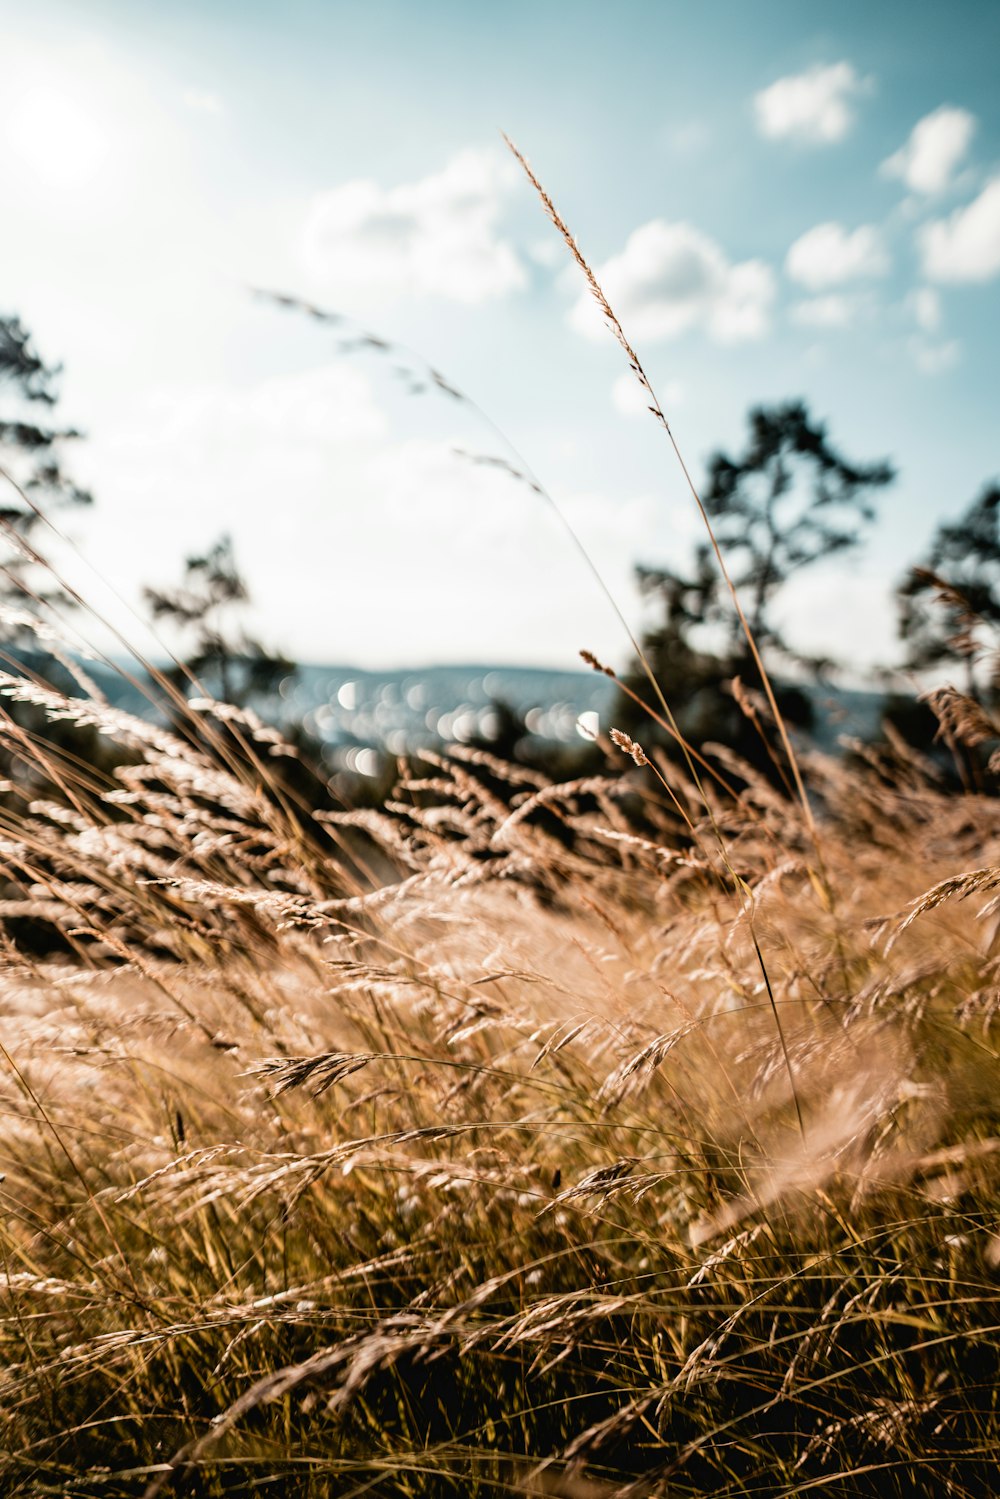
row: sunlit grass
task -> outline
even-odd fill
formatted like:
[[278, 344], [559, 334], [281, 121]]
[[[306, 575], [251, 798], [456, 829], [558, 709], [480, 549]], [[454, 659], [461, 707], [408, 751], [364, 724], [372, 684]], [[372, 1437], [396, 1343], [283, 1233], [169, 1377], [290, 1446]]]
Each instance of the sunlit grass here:
[[[52, 803], [6, 812], [11, 933], [4, 977], [3, 1480], [8, 1493], [240, 1492], [259, 1485], [302, 1493], [988, 1493], [995, 1472], [998, 1299], [997, 960], [986, 876], [904, 924], [922, 890], [995, 855], [1000, 815], [992, 798], [946, 798], [889, 754], [878, 771], [817, 760], [811, 769], [824, 871], [818, 878], [813, 831], [765, 782], [703, 808], [666, 760], [660, 770], [686, 799], [695, 837], [643, 789], [646, 766], [557, 789], [467, 750], [404, 779], [386, 813], [352, 814], [306, 840], [274, 800], [203, 747], [179, 765], [164, 732], [128, 724], [127, 800], [80, 791], [72, 815]], [[339, 848], [364, 830], [399, 873], [373, 889], [347, 888]], [[788, 1042], [788, 1075], [749, 930], [748, 894]], [[62, 957], [38, 937], [45, 927], [65, 932]]]
[[[620, 735], [603, 741], [605, 771], [564, 784], [465, 746], [406, 765], [383, 809], [315, 813], [279, 770], [295, 752], [248, 711], [172, 694], [169, 727], [109, 709], [82, 679], [78, 698], [14, 672], [0, 679], [10, 777], [0, 808], [3, 946], [0, 1472], [4, 1493], [82, 1496], [174, 1493], [692, 1495], [994, 1493], [1000, 1432], [1000, 1071], [997, 1052], [1000, 799], [947, 793], [902, 742], [836, 762], [796, 752], [770, 698], [754, 707], [791, 795], [725, 751], [686, 744], [661, 693], [657, 710], [674, 758]], [[86, 726], [105, 743], [99, 768], [47, 739], [44, 724]], [[654, 407], [657, 403], [624, 333], [603, 305]], [[962, 739], [961, 699], [950, 696], [949, 734]]]

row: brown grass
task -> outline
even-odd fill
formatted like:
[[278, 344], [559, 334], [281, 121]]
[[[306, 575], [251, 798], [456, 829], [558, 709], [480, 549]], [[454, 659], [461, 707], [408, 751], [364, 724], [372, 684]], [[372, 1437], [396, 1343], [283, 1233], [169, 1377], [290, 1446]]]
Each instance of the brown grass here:
[[[120, 772], [121, 791], [9, 810], [4, 853], [14, 908], [64, 934], [65, 956], [8, 952], [4, 975], [3, 1479], [9, 1492], [107, 1493], [230, 1492], [276, 1474], [294, 1492], [664, 1492], [773, 1492], [823, 1480], [903, 1494], [931, 1473], [958, 1493], [984, 1492], [997, 1315], [996, 923], [991, 902], [1000, 847], [1000, 802], [944, 796], [889, 753], [868, 768], [814, 759], [810, 784], [824, 815], [825, 880], [815, 877], [810, 829], [765, 781], [706, 808], [686, 789], [696, 837], [642, 785], [649, 768], [550, 787], [464, 750], [400, 781], [388, 812], [336, 819], [331, 834], [374, 839], [399, 873], [373, 889], [346, 889], [337, 847], [298, 841], [263, 789], [189, 753], [181, 770], [170, 734], [91, 709], [142, 758]], [[731, 871], [751, 898], [806, 1122], [802, 1138], [743, 899]]]
[[[839, 761], [806, 755], [795, 801], [725, 751], [686, 746], [680, 763], [618, 736], [604, 773], [565, 784], [463, 747], [406, 766], [384, 808], [308, 817], [274, 774], [290, 747], [252, 715], [200, 699], [171, 728], [114, 711], [82, 682], [76, 698], [13, 669], [0, 680], [4, 700], [100, 733], [115, 755], [100, 769], [4, 712], [0, 732], [11, 766], [0, 809], [3, 1036], [0, 1478], [5, 1494], [90, 1496], [174, 1493], [687, 1495], [993, 1493], [998, 1449], [1000, 1134], [998, 1079], [1000, 799], [945, 794], [925, 764], [897, 739]], [[952, 696], [937, 703], [956, 741], [983, 725]], [[742, 698], [768, 733], [758, 697]]]

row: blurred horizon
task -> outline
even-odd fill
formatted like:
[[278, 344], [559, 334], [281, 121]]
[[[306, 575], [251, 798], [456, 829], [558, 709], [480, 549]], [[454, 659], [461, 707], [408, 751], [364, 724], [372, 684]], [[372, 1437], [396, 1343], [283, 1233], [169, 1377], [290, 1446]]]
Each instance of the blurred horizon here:
[[[251, 628], [295, 659], [375, 668], [472, 661], [575, 670], [581, 647], [621, 666], [629, 641], [550, 508], [524, 485], [455, 451], [511, 459], [493, 420], [561, 505], [637, 633], [644, 616], [633, 578], [635, 563], [685, 565], [699, 521], [668, 449], [563, 247], [497, 134], [504, 128], [525, 152], [592, 261], [653, 379], [696, 479], [712, 450], [741, 448], [749, 406], [802, 397], [837, 445], [858, 462], [890, 457], [900, 471], [861, 550], [792, 578], [778, 600], [777, 620], [802, 650], [841, 655], [855, 673], [898, 658], [892, 591], [943, 519], [956, 517], [998, 470], [994, 393], [1000, 332], [1000, 129], [994, 92], [1000, 9], [987, 3], [842, 5], [624, 3], [611, 18], [594, 4], [476, 8], [435, 0], [417, 10], [402, 3], [137, 7], [120, 0], [39, 0], [29, 11], [0, 0], [5, 83], [0, 100], [0, 161], [8, 208], [0, 312], [20, 316], [46, 360], [65, 363], [60, 414], [87, 434], [70, 455], [73, 472], [95, 493], [94, 510], [62, 519], [86, 560], [58, 547], [59, 569], [140, 649], [156, 654], [132, 615], [142, 585], [176, 583], [185, 557], [229, 531], [254, 601]], [[251, 296], [258, 285], [315, 301], [405, 352], [346, 351], [331, 329]], [[437, 390], [411, 393], [430, 365], [468, 395], [489, 420]]]

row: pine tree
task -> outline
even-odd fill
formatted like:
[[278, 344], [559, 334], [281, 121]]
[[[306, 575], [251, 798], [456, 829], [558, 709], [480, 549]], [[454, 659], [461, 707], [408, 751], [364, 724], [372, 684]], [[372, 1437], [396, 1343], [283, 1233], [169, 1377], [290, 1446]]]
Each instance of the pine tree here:
[[997, 647], [1000, 642], [1000, 482], [989, 482], [956, 521], [941, 523], [921, 564], [913, 568], [897, 589], [900, 633], [905, 643], [907, 664], [918, 672], [959, 656], [965, 657], [967, 693], [984, 701], [997, 699], [1000, 682]]
[[[68, 599], [30, 558], [30, 543], [44, 516], [56, 507], [90, 505], [91, 493], [77, 485], [63, 467], [62, 448], [82, 435], [74, 428], [42, 420], [42, 412], [51, 412], [57, 404], [61, 366], [45, 364], [18, 316], [0, 317], [0, 517], [3, 580], [0, 584], [0, 598], [22, 611], [34, 613], [45, 603], [68, 604]], [[12, 634], [9, 627], [0, 631], [6, 639]]]
[[231, 536], [223, 535], [203, 553], [186, 558], [183, 585], [173, 590], [144, 589], [144, 595], [154, 617], [174, 622], [188, 642], [181, 664], [169, 673], [182, 691], [194, 678], [221, 701], [243, 707], [249, 700], [274, 693], [283, 678], [295, 672], [294, 663], [265, 647], [233, 621], [233, 615], [249, 602], [249, 591], [237, 567]]
[[[833, 447], [823, 423], [813, 421], [803, 401], [750, 410], [746, 447], [736, 459], [718, 451], [710, 460], [702, 500], [759, 649], [772, 661], [821, 671], [832, 663], [804, 656], [784, 637], [774, 617], [774, 603], [790, 577], [857, 545], [875, 514], [874, 495], [892, 481], [895, 472], [886, 460], [857, 465]], [[709, 542], [697, 546], [691, 571], [646, 567], [637, 570], [641, 591], [660, 605], [661, 619], [642, 639], [646, 656], [683, 733], [696, 744], [712, 739], [736, 749], [753, 763], [766, 766], [769, 757], [756, 732], [726, 688], [738, 676], [750, 687], [759, 686], [757, 671]], [[804, 691], [780, 686], [778, 703], [789, 722], [805, 726], [811, 721], [810, 701]], [[619, 718], [652, 741], [658, 736], [632, 703], [623, 698]], [[646, 675], [635, 665], [626, 680], [646, 701], [651, 697]]]

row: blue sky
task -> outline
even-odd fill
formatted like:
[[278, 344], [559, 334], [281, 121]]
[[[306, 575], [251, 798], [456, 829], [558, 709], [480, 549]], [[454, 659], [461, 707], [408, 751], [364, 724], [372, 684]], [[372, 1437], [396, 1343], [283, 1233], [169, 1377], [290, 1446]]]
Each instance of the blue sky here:
[[995, 83], [1000, 7], [992, 3], [855, 3], [547, 4], [136, 3], [39, 0], [29, 9], [0, 0], [5, 86], [0, 101], [0, 159], [5, 225], [0, 255], [0, 308], [21, 313], [49, 357], [66, 361], [65, 410], [90, 433], [75, 462], [99, 501], [73, 528], [82, 555], [62, 565], [133, 636], [124, 608], [143, 582], [169, 583], [185, 554], [230, 529], [258, 604], [256, 626], [301, 659], [383, 664], [472, 659], [569, 665], [581, 646], [620, 662], [627, 650], [619, 625], [548, 509], [498, 471], [472, 466], [453, 451], [505, 452], [494, 430], [443, 397], [407, 396], [391, 359], [338, 353], [327, 331], [252, 300], [246, 288], [263, 284], [314, 299], [417, 351], [476, 399], [558, 499], [634, 625], [643, 617], [630, 580], [634, 562], [683, 558], [698, 529], [663, 436], [636, 405], [621, 355], [582, 301], [579, 278], [498, 136], [505, 129], [529, 156], [606, 285], [668, 408], [680, 443], [696, 474], [714, 446], [738, 447], [748, 405], [802, 395], [851, 457], [891, 456], [900, 472], [864, 553], [792, 584], [781, 608], [800, 643], [863, 662], [893, 656], [891, 587], [945, 515], [955, 516], [1000, 466], [996, 417], [1000, 306], [1000, 126]]

